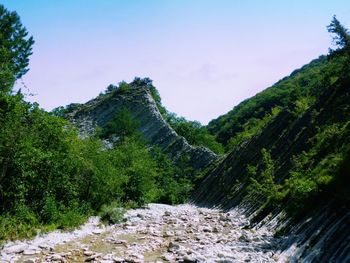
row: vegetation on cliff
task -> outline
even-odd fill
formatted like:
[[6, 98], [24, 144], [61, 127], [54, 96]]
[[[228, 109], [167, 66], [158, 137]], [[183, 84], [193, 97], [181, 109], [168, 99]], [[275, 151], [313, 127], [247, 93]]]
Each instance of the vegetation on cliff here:
[[[149, 78], [143, 78], [135, 77], [134, 82], [133, 80], [132, 85], [146, 85], [150, 91], [153, 98], [156, 103], [157, 107], [165, 121], [177, 132], [177, 134], [185, 138], [189, 144], [196, 146], [202, 146], [207, 148], [218, 154], [220, 154], [224, 152], [223, 146], [218, 142], [216, 140], [214, 136], [208, 132], [207, 128], [197, 121], [190, 121], [183, 117], [179, 117], [174, 113], [170, 112], [163, 106], [161, 101], [161, 97], [156, 87], [152, 84], [152, 80]], [[115, 92], [122, 93], [127, 91], [130, 89], [130, 85], [123, 81], [118, 84], [120, 85], [114, 85], [112, 84], [108, 86], [105, 92], [101, 94], [101, 96]]]
[[[246, 145], [256, 143], [255, 151], [261, 152], [258, 156], [239, 163], [240, 167], [246, 167], [246, 172], [236, 180], [245, 184], [244, 188], [238, 188], [232, 182], [232, 188], [225, 198], [228, 204], [238, 196], [249, 196], [251, 204], [260, 208], [261, 213], [265, 215], [273, 209], [280, 208], [288, 208], [291, 213], [301, 212], [332, 200], [338, 203], [349, 207], [349, 172], [347, 164], [349, 158], [350, 140], [349, 120], [350, 82], [350, 37], [348, 32], [335, 17], [327, 28], [334, 36], [335, 49], [330, 49], [330, 55], [320, 57], [253, 97], [241, 103], [228, 113], [209, 123], [208, 130], [235, 156], [244, 151]], [[235, 167], [225, 167], [223, 177], [229, 176], [231, 170]], [[218, 170], [209, 171], [208, 176], [221, 177], [216, 174]], [[269, 131], [273, 133], [273, 137], [268, 136]], [[278, 129], [278, 135], [272, 132]]]
[[210, 133], [216, 136], [217, 140], [225, 145], [228, 152], [243, 142], [262, 131], [269, 119], [269, 115], [273, 115], [273, 109], [287, 107], [296, 112], [300, 113], [308, 108], [317, 95], [322, 91], [325, 85], [324, 81], [326, 77], [323, 72], [331, 73], [331, 76], [337, 76], [336, 72], [332, 73], [329, 71], [337, 71], [338, 63], [328, 63], [326, 56], [322, 56], [306, 65], [300, 69], [296, 70], [288, 77], [282, 79], [272, 86], [264, 90], [253, 97], [246, 100], [239, 104], [226, 114], [209, 122], [207, 127]]

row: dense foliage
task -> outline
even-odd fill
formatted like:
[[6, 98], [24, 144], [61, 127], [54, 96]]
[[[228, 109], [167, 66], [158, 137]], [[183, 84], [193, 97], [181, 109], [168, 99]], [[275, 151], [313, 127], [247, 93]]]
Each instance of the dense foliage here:
[[[109, 220], [114, 221], [121, 216], [118, 209], [109, 209], [110, 206], [132, 207], [151, 202], [177, 203], [186, 201], [192, 185], [185, 170], [180, 165], [176, 167], [159, 149], [147, 146], [137, 132], [138, 124], [126, 109], [120, 109], [116, 115], [101, 132], [88, 138], [80, 138], [75, 128], [60, 116], [80, 106], [75, 104], [55, 109], [53, 113], [47, 113], [36, 104], [26, 102], [23, 95], [19, 92], [15, 95], [10, 93], [14, 81], [26, 72], [31, 51], [32, 38], [27, 38], [27, 33], [22, 26], [16, 13], [10, 13], [0, 5], [0, 51], [9, 55], [9, 60], [0, 61], [1, 70], [0, 87], [0, 239], [27, 237], [35, 233], [39, 229], [50, 229], [76, 226], [84, 221], [87, 216], [102, 209], [102, 215], [109, 216]], [[107, 93], [116, 90], [122, 93], [128, 91], [129, 85], [123, 82], [116, 86], [108, 86]], [[103, 139], [110, 136], [118, 137], [112, 148], [106, 148]]]
[[[235, 107], [229, 112], [210, 122], [207, 127], [208, 131], [212, 134], [216, 136], [217, 141], [225, 145], [226, 151], [230, 151], [248, 139], [260, 133], [268, 122], [273, 119], [274, 115], [273, 110], [277, 108], [286, 108], [295, 113], [300, 115], [308, 109], [315, 101], [318, 96], [323, 92], [325, 88], [333, 84], [346, 70], [345, 68], [350, 67], [348, 62], [350, 38], [347, 29], [346, 30], [334, 16], [331, 24], [327, 27], [329, 32], [333, 35], [333, 41], [336, 47], [335, 49], [330, 49], [330, 54], [327, 56], [322, 56], [292, 73], [275, 84], [252, 97], [244, 101]], [[253, 127], [256, 123], [258, 127]], [[269, 113], [273, 116], [268, 117]]]
[[[350, 207], [349, 181], [350, 127], [350, 109], [349, 105], [350, 99], [350, 70], [349, 65], [350, 57], [348, 51], [350, 42], [345, 41], [349, 36], [347, 32], [334, 17], [331, 25], [328, 27], [331, 33], [337, 33], [335, 37], [338, 49], [331, 51], [327, 62], [322, 68], [322, 75], [318, 77], [317, 83], [323, 83], [322, 90], [311, 99], [307, 97], [299, 97], [295, 104], [286, 108], [294, 113], [294, 121], [298, 122], [300, 117], [310, 119], [303, 129], [308, 133], [308, 140], [304, 151], [293, 157], [291, 170], [283, 177], [278, 177], [278, 168], [284, 165], [278, 157], [273, 161], [268, 150], [262, 149], [262, 164], [255, 166], [248, 165], [248, 173], [251, 178], [250, 191], [261, 196], [260, 200], [263, 210], [275, 208], [285, 203], [292, 213], [303, 211], [317, 204], [334, 201], [341, 205]], [[299, 106], [306, 103], [307, 107]], [[305, 89], [311, 89], [306, 84]], [[303, 98], [308, 103], [302, 102]]]
[[[261, 195], [260, 201], [263, 209], [269, 209], [278, 207], [288, 201], [287, 207], [294, 214], [301, 211], [300, 209], [309, 209], [308, 202], [312, 205], [327, 202], [334, 200], [342, 205], [350, 206], [349, 183], [349, 169], [348, 165], [350, 154], [350, 122], [348, 121], [329, 122], [317, 128], [320, 131], [314, 135], [310, 140], [310, 148], [294, 158], [293, 163], [293, 167], [289, 172], [287, 177], [282, 179], [277, 177], [277, 166], [282, 164], [277, 160], [273, 160], [267, 150], [263, 148], [262, 155], [263, 163], [260, 168], [248, 165], [248, 174], [250, 175], [251, 183], [249, 187], [250, 193]], [[349, 117], [350, 112], [346, 111]]]
[[201, 125], [198, 121], [188, 121], [183, 117], [179, 117], [173, 113], [168, 112], [164, 115], [166, 120], [170, 125], [177, 133], [178, 135], [183, 136], [187, 140], [189, 144], [198, 146], [202, 146], [206, 147], [210, 149], [214, 152], [218, 154], [224, 153], [223, 147], [220, 143], [216, 141], [215, 136], [211, 135], [205, 127]]
[[[97, 138], [80, 139], [76, 131], [64, 120], [43, 111], [37, 105], [24, 102], [21, 95], [12, 96], [1, 92], [0, 103], [0, 165], [1, 169], [0, 184], [0, 221], [6, 226], [0, 234], [0, 238], [15, 237], [19, 234], [28, 234], [27, 229], [22, 227], [28, 225], [37, 227], [41, 224], [49, 224], [59, 227], [64, 227], [78, 224], [85, 216], [94, 211], [98, 211], [103, 205], [115, 201], [124, 206], [137, 206], [150, 202], [160, 201], [168, 203], [175, 203], [185, 201], [191, 188], [191, 183], [183, 173], [171, 163], [167, 157], [157, 149], [151, 149], [129, 130], [120, 134], [122, 138], [115, 145], [114, 149], [105, 149], [101, 140]], [[126, 124], [130, 120], [128, 114], [123, 113], [113, 120]], [[22, 223], [14, 223], [9, 226], [7, 222], [18, 222]]]
[[[350, 212], [349, 140], [350, 92], [350, 59], [349, 46], [341, 44], [333, 52], [310, 63], [268, 89], [245, 101], [236, 107], [232, 111], [209, 124], [210, 131], [223, 141], [229, 152], [218, 164], [207, 171], [204, 178], [199, 184], [192, 196], [193, 200], [203, 205], [218, 206], [229, 209], [237, 205], [246, 209], [247, 213], [254, 216], [253, 223], [261, 223], [272, 218], [280, 220], [287, 211], [288, 226], [292, 219], [303, 220], [325, 210], [330, 213], [345, 214]], [[348, 32], [332, 20], [331, 33]]]
[[[249, 124], [263, 119], [267, 113], [271, 113], [273, 108], [279, 107], [280, 108], [287, 107], [291, 108], [298, 103], [300, 104], [299, 100], [310, 100], [318, 94], [324, 86], [322, 74], [329, 65], [325, 56], [324, 55], [298, 70], [294, 71], [290, 76], [281, 80], [271, 87], [264, 90], [253, 97], [244, 101], [235, 107], [228, 113], [210, 122], [207, 127], [210, 133], [216, 136], [217, 140], [225, 145], [232, 141], [242, 141], [238, 137], [242, 137], [241, 133], [247, 130], [246, 126], [252, 126]], [[259, 133], [265, 125], [261, 125], [260, 129], [256, 129], [254, 133], [250, 137]], [[232, 144], [233, 147], [238, 144]], [[231, 151], [231, 148], [226, 149]]]

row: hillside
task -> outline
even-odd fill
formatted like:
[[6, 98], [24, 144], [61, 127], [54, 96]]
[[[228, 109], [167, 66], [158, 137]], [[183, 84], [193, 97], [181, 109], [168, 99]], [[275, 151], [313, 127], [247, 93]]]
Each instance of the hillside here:
[[245, 140], [250, 138], [262, 130], [277, 110], [286, 107], [298, 107], [302, 112], [303, 108], [308, 107], [322, 91], [324, 87], [324, 82], [326, 78], [325, 73], [334, 76], [338, 74], [330, 71], [339, 70], [336, 63], [329, 63], [326, 56], [321, 56], [299, 69], [294, 71], [288, 76], [279, 81], [275, 84], [252, 97], [242, 102], [227, 113], [209, 122], [207, 126], [209, 132], [216, 136], [217, 140], [225, 145], [228, 151], [237, 146]]
[[[204, 147], [198, 146], [199, 147], [191, 146], [184, 137], [178, 135], [172, 127], [165, 121], [153, 96], [157, 92], [151, 83], [148, 79], [137, 79], [129, 84], [124, 83], [122, 87], [116, 87], [112, 90], [82, 105], [76, 105], [72, 108], [68, 107], [65, 116], [78, 128], [81, 135], [93, 135], [97, 128], [102, 129], [102, 137], [110, 142], [118, 139], [119, 134], [114, 133], [117, 126], [124, 132], [131, 121], [136, 125], [135, 129], [139, 131], [142, 137], [148, 144], [159, 147], [176, 163], [186, 159], [186, 163], [194, 169], [199, 169], [204, 168], [217, 158], [216, 154]], [[127, 125], [124, 120], [114, 120], [122, 112], [131, 116], [123, 118], [129, 118]], [[116, 127], [110, 128], [111, 122], [116, 121]], [[112, 131], [106, 133], [109, 128]]]
[[348, 48], [344, 47], [326, 57], [321, 57], [262, 92], [238, 105], [230, 112], [211, 122], [208, 126], [210, 131], [218, 136], [218, 140], [228, 143], [229, 155], [208, 172], [192, 194], [192, 201], [196, 204], [209, 207], [218, 207], [228, 210], [234, 207], [240, 207], [252, 218], [252, 226], [268, 226], [279, 234], [287, 235], [284, 245], [285, 254], [295, 261], [312, 262], [348, 262], [350, 254], [349, 240], [350, 230], [346, 227], [350, 222], [349, 162], [350, 154], [350, 125], [349, 121], [350, 111], [350, 77]]

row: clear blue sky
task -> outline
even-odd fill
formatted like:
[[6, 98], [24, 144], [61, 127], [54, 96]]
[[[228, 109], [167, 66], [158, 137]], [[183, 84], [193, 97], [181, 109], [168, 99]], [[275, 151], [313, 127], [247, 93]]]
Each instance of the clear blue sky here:
[[0, 0], [8, 9], [17, 11], [25, 25], [36, 41], [31, 59], [30, 70], [24, 78], [26, 84], [35, 96], [28, 98], [37, 102], [47, 110], [74, 102], [84, 102], [96, 96], [111, 83], [117, 83], [122, 80], [131, 81], [135, 76], [150, 77], [160, 92], [165, 106], [170, 110], [191, 120], [198, 120], [205, 124], [210, 120], [230, 110], [234, 105], [264, 89], [321, 54], [326, 54], [332, 42], [326, 28], [334, 14], [346, 27], [350, 28], [350, 0], [344, 0], [243, 0], [146, 0]]

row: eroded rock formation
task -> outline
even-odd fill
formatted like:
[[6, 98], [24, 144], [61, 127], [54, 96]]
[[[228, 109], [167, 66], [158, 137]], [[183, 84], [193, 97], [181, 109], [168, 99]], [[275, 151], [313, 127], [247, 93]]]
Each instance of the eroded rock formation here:
[[196, 169], [200, 169], [205, 167], [217, 158], [216, 154], [204, 147], [196, 147], [192, 146], [182, 137], [177, 134], [163, 118], [158, 108], [156, 103], [151, 94], [149, 86], [145, 83], [136, 83], [134, 82], [129, 84], [129, 89], [125, 92], [114, 92], [100, 96], [82, 105], [66, 115], [78, 128], [81, 134], [91, 134], [96, 127], [105, 127], [109, 121], [113, 118], [119, 109], [126, 108], [131, 114], [133, 118], [139, 122], [139, 130], [142, 134], [145, 140], [151, 145], [157, 145], [165, 152], [176, 162], [182, 155], [186, 154], [189, 159], [189, 165]]

